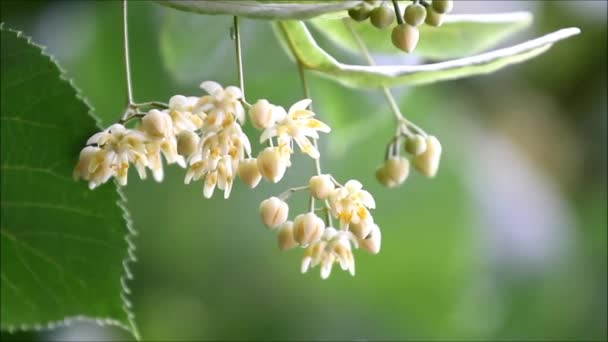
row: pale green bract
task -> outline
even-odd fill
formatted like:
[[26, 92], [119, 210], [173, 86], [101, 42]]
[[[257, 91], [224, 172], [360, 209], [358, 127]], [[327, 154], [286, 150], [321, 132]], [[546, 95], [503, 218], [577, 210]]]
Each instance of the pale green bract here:
[[63, 74], [52, 58], [18, 32], [6, 29], [0, 24], [2, 49], [0, 62], [1, 94], [1, 152], [0, 161], [1, 179], [0, 258], [1, 330], [38, 330], [66, 324], [75, 319], [93, 320], [101, 324], [119, 325], [138, 336], [127, 297], [128, 291], [126, 280], [131, 277], [126, 263], [134, 259], [129, 216], [124, 207], [125, 200], [112, 183], [91, 192], [84, 183], [72, 180], [72, 171], [77, 160], [79, 151], [90, 135], [98, 130], [95, 119], [89, 115], [90, 108], [79, 96], [75, 88], [63, 78]]
[[522, 62], [537, 56], [548, 50], [553, 43], [580, 33], [579, 28], [566, 28], [526, 42], [506, 48], [496, 50], [474, 56], [437, 63], [421, 65], [396, 65], [366, 66], [345, 64], [341, 63], [322, 49], [317, 43], [304, 23], [300, 21], [282, 21], [275, 23], [278, 37], [282, 40], [283, 44], [293, 56], [307, 68], [350, 87], [370, 88], [383, 86], [420, 85], [478, 75], [491, 73], [510, 65]]
[[[527, 12], [513, 12], [515, 13], [456, 15], [448, 15], [441, 27], [434, 27], [427, 25], [420, 25], [420, 40], [413, 54], [437, 60], [464, 57], [484, 51], [495, 46], [501, 42], [529, 26], [532, 22], [532, 15]], [[404, 52], [396, 48], [391, 41], [391, 28], [379, 29], [366, 22], [358, 22], [352, 21], [351, 25], [365, 43], [369, 50], [373, 53], [404, 54]], [[341, 20], [316, 18], [311, 21], [313, 27], [329, 39], [332, 43], [353, 53], [361, 53], [351, 33]]]
[[266, 1], [244, 0], [218, 1], [176, 0], [159, 0], [158, 3], [166, 6], [185, 11], [203, 14], [222, 14], [247, 17], [261, 19], [278, 20], [295, 19], [309, 19], [327, 13], [339, 12], [356, 6], [362, 2], [361, 0], [351, 1], [323, 0], [302, 1], [284, 0]]

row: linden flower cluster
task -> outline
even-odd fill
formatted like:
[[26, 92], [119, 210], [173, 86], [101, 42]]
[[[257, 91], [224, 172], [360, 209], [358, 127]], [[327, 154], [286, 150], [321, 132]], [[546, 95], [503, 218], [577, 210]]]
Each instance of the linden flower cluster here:
[[93, 189], [114, 177], [120, 185], [126, 185], [128, 170], [131, 164], [137, 169], [140, 178], [146, 179], [146, 170], [150, 169], [156, 181], [162, 181], [164, 173], [161, 154], [167, 164], [174, 164], [188, 168], [185, 179], [185, 183], [204, 178], [203, 195], [208, 198], [213, 194], [215, 187], [224, 190], [224, 198], [228, 197], [240, 162], [252, 152], [249, 140], [242, 130], [241, 125], [245, 119], [245, 111], [241, 102], [242, 93], [239, 88], [232, 86], [224, 88], [216, 82], [206, 81], [200, 85], [208, 94], [201, 97], [176, 95], [171, 98], [166, 109], [161, 110], [153, 109], [146, 113], [133, 114], [122, 122], [141, 117], [140, 122], [133, 128], [128, 128], [120, 123], [114, 124], [104, 131], [94, 134], [87, 142], [87, 146], [81, 151], [79, 160], [74, 171], [74, 179], [83, 179], [89, 182], [89, 187]]
[[[355, 275], [355, 263], [352, 249], [360, 247], [373, 254], [379, 253], [381, 241], [381, 233], [369, 210], [375, 208], [375, 201], [370, 193], [362, 189], [361, 183], [356, 180], [350, 180], [343, 185], [335, 181], [333, 177], [327, 174], [312, 176], [307, 186], [291, 189], [277, 197], [271, 197], [261, 202], [260, 207], [260, 212], [263, 223], [269, 228], [278, 230], [278, 242], [280, 250], [286, 250], [298, 247], [305, 248], [304, 255], [301, 265], [301, 272], [305, 273], [311, 268], [321, 264], [321, 276], [324, 280], [329, 277], [334, 263], [339, 263], [342, 270], [348, 270], [351, 275]], [[320, 210], [326, 212], [328, 222], [317, 216], [314, 209], [298, 215], [292, 220], [288, 220], [289, 212], [289, 206], [285, 200], [294, 192], [300, 190], [309, 190], [313, 204], [314, 199], [324, 201], [328, 205]], [[339, 220], [339, 227], [331, 226], [330, 216]]]

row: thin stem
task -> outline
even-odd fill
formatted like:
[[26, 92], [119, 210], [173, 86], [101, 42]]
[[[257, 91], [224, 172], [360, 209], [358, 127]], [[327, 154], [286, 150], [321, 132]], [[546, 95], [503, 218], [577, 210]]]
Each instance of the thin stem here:
[[[401, 112], [389, 88], [385, 86], [382, 86], [383, 93], [386, 99], [389, 104], [389, 106], [395, 117], [398, 125], [405, 125], [407, 129], [411, 129], [417, 133], [425, 136], [427, 135], [422, 129], [412, 122], [404, 117]], [[348, 20], [342, 20], [347, 27], [363, 54], [365, 58], [370, 66], [374, 66], [376, 65], [369, 51], [359, 35], [353, 28]]]
[[397, 21], [399, 25], [405, 24], [404, 23], [402, 16], [397, 0], [392, 0], [392, 1], [394, 8]]
[[127, 93], [127, 106], [130, 107], [134, 104], [132, 87], [131, 78], [130, 61], [129, 54], [128, 29], [128, 21], [127, 0], [123, 0], [122, 4], [123, 10], [123, 22], [124, 44], [125, 68], [126, 73]]
[[166, 103], [165, 103], [158, 101], [148, 101], [150, 102], [136, 103], [131, 103], [132, 107], [138, 108], [145, 107], [149, 107], [147, 106], [154, 107], [164, 109], [168, 109], [169, 107], [170, 106]]
[[305, 186], [295, 187], [288, 189], [276, 197], [284, 201], [288, 199], [292, 194], [298, 191], [300, 191], [308, 189], [310, 187], [307, 185]]
[[252, 107], [246, 100], [244, 82], [243, 69], [242, 60], [241, 39], [240, 41], [239, 23], [238, 16], [233, 16], [233, 38], [235, 42], [235, 48], [237, 68], [239, 86], [241, 90], [242, 94], [242, 100], [243, 104], [247, 107]]

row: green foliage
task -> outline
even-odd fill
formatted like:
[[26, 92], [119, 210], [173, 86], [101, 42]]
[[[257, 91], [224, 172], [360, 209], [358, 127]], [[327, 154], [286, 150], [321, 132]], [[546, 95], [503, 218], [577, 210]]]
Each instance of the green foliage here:
[[284, 42], [290, 52], [307, 68], [318, 72], [325, 76], [336, 80], [347, 86], [356, 87], [371, 87], [425, 84], [494, 72], [509, 65], [522, 62], [537, 56], [548, 50], [555, 42], [577, 34], [581, 31], [576, 28], [563, 29], [524, 43], [474, 56], [440, 63], [413, 66], [405, 65], [371, 66], [364, 66], [344, 64], [339, 62], [320, 47], [316, 42], [303, 22], [297, 21], [281, 21], [276, 24], [279, 36]]
[[[460, 58], [481, 52], [494, 46], [530, 25], [533, 17], [527, 12], [518, 12], [514, 13], [473, 15], [448, 15], [440, 28], [424, 25], [419, 26], [421, 39], [414, 52], [418, 55], [434, 59]], [[403, 54], [391, 42], [389, 29], [380, 30], [365, 22], [360, 23], [352, 21], [353, 27], [371, 52], [378, 53]], [[319, 18], [311, 20], [313, 26], [335, 44], [353, 53], [361, 53], [351, 33], [341, 20], [336, 20]]]
[[97, 130], [95, 120], [87, 114], [91, 109], [79, 97], [72, 85], [62, 77], [61, 71], [54, 61], [20, 33], [1, 28], [2, 53], [1, 58], [1, 204], [0, 238], [1, 246], [1, 328], [11, 331], [52, 326], [73, 318], [93, 319], [103, 324], [118, 325], [135, 333], [128, 302], [125, 296], [128, 290], [124, 282], [129, 274], [125, 264], [132, 256], [125, 226], [126, 212], [121, 208], [123, 199], [112, 184], [91, 192], [84, 183], [74, 182], [71, 175], [81, 147], [88, 137]]
[[227, 1], [159, 0], [158, 3], [181, 10], [203, 14], [222, 14], [235, 15], [247, 17], [274, 20], [279, 19], [283, 20], [288, 19], [308, 19], [322, 14], [336, 12], [354, 7], [363, 1], [345, 1], [325, 0], [303, 1], [291, 0], [259, 1], [251, 0]]

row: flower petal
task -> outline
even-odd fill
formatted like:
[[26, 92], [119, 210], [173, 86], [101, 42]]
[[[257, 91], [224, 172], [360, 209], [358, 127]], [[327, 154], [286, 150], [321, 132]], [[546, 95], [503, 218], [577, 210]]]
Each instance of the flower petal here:
[[216, 91], [221, 90], [223, 90], [223, 87], [218, 83], [214, 81], [205, 81], [200, 84], [200, 88], [206, 91], [208, 94], [213, 95]]
[[290, 107], [288, 113], [291, 114], [298, 110], [304, 110], [311, 104], [312, 100], [310, 99], [304, 99], [297, 102]]

